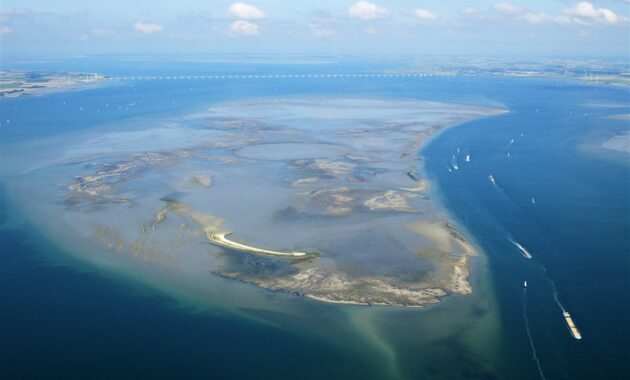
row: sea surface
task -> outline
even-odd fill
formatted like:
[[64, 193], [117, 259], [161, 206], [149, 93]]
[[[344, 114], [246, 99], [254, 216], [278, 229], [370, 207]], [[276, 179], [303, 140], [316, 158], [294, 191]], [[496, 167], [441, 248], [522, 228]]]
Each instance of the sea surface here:
[[[629, 122], [608, 116], [629, 113], [630, 94], [627, 88], [588, 85], [560, 79], [483, 77], [388, 78], [366, 78], [223, 80], [175, 80], [106, 82], [92, 89], [0, 100], [0, 145], [2, 149], [0, 207], [0, 368], [3, 378], [314, 378], [558, 379], [626, 378], [630, 372], [630, 324], [630, 159], [627, 153], [604, 150], [600, 143], [629, 129]], [[255, 98], [299, 96], [423, 100], [506, 108], [506, 114], [476, 120], [445, 130], [423, 147], [419, 155], [433, 187], [433, 193], [484, 253], [473, 267], [474, 295], [454, 297], [424, 310], [373, 312], [377, 308], [313, 305], [311, 310], [329, 318], [341, 309], [346, 320], [335, 326], [321, 326], [308, 319], [293, 321], [289, 315], [259, 315], [255, 320], [210, 307], [204, 308], [113, 270], [94, 267], [66, 254], [29, 213], [28, 200], [12, 192], [11, 180], [7, 175], [12, 146], [44, 138], [71, 139], [75, 134], [96, 128], [125, 128], [128, 120], [183, 113], [218, 102]], [[10, 63], [14, 69], [98, 72], [108, 76], [163, 75], [350, 73], [381, 72], [396, 68], [396, 62], [374, 63], [317, 60], [310, 63], [168, 62], [162, 59], [131, 60], [120, 56], [59, 61]], [[584, 338], [580, 342], [572, 338], [562, 317], [562, 308], [571, 313]], [[355, 339], [330, 339], [347, 324], [357, 329]], [[524, 258], [512, 241], [524, 245], [534, 258]], [[47, 153], [33, 150], [33, 157]]]

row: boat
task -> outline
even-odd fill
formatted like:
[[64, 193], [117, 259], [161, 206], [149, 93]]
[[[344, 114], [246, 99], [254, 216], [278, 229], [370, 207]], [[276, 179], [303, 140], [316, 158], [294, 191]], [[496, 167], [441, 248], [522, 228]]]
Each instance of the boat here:
[[532, 259], [533, 257], [522, 245], [514, 241], [511, 242], [519, 249], [519, 250], [524, 257], [528, 259]]
[[526, 288], [528, 287], [527, 282], [528, 281], [524, 281], [523, 285], [525, 289]]
[[578, 339], [576, 340], [581, 340], [582, 338], [581, 334], [577, 327], [573, 321], [571, 316], [568, 312], [563, 310], [563, 316], [573, 338]]
[[535, 200], [536, 199], [532, 197], [531, 199], [531, 203], [534, 204], [536, 203]]
[[466, 163], [467, 162], [470, 162], [471, 161], [471, 157], [470, 154], [467, 154], [465, 158]]
[[496, 185], [496, 182], [494, 177], [492, 176], [494, 175], [489, 175], [488, 178], [492, 184]]
[[414, 181], [419, 182], [420, 180], [420, 179], [417, 174], [413, 171], [408, 171], [410, 172], [407, 172], [408, 177], [409, 177]]

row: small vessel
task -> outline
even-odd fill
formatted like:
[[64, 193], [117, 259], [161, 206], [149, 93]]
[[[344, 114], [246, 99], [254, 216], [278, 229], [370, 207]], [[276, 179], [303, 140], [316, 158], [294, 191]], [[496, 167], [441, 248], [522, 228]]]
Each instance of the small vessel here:
[[459, 168], [458, 164], [456, 163], [453, 164], [453, 169], [458, 170]]
[[494, 177], [492, 176], [494, 175], [489, 175], [488, 178], [492, 184], [496, 185], [496, 182]]
[[574, 323], [571, 316], [567, 311], [563, 310], [563, 316], [572, 336], [576, 339], [581, 341], [582, 337], [581, 334], [577, 327]]
[[524, 281], [523, 286], [525, 288], [527, 288], [528, 287], [527, 282], [528, 281]]
[[467, 154], [465, 158], [466, 163], [467, 162], [470, 162], [471, 161], [471, 157], [470, 154]]
[[532, 259], [533, 257], [522, 245], [514, 241], [511, 242], [519, 249], [519, 250], [524, 257], [528, 259]]
[[532, 197], [531, 199], [531, 203], [534, 204], [536, 203], [535, 200], [536, 199]]
[[410, 172], [407, 172], [408, 177], [409, 177], [414, 181], [419, 182], [420, 180], [420, 179], [417, 174], [413, 171], [408, 171]]

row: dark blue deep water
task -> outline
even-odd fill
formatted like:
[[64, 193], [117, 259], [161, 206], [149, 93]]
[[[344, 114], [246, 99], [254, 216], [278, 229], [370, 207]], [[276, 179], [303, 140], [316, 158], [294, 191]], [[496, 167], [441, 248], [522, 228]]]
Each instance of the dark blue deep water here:
[[[487, 84], [487, 96], [508, 106], [511, 112], [502, 116], [469, 123], [447, 131], [425, 150], [428, 167], [438, 182], [448, 208], [463, 220], [490, 256], [495, 286], [502, 309], [504, 337], [517, 353], [511, 366], [526, 368], [531, 362], [531, 352], [524, 342], [522, 281], [528, 280], [527, 310], [535, 346], [546, 378], [623, 378], [630, 374], [629, 327], [630, 311], [630, 155], [621, 153], [612, 155], [588, 153], [581, 147], [614, 130], [628, 128], [628, 121], [611, 121], [602, 116], [628, 111], [629, 93], [627, 89], [582, 86], [574, 83], [556, 83], [552, 81], [523, 80]], [[453, 150], [461, 146], [470, 150], [474, 158], [470, 166], [454, 175], [445, 171], [442, 164]], [[585, 338], [579, 342], [570, 337], [554, 297], [554, 283], [559, 302], [570, 312]], [[528, 249], [535, 259], [525, 260], [507, 239], [509, 235]], [[597, 104], [626, 104], [620, 109], [593, 107]], [[499, 186], [494, 188], [487, 177], [491, 173]]]
[[[0, 146], [44, 136], [62, 134], [132, 117], [177, 112], [222, 100], [258, 96], [329, 95], [425, 99], [485, 105], [501, 104], [511, 112], [500, 116], [482, 119], [446, 130], [421, 151], [428, 172], [453, 216], [464, 223], [488, 256], [501, 317], [502, 335], [508, 349], [498, 377], [539, 378], [526, 330], [524, 305], [536, 354], [546, 379], [622, 379], [630, 375], [630, 156], [598, 150], [599, 142], [628, 126], [628, 121], [608, 119], [606, 115], [628, 113], [630, 95], [627, 88], [582, 85], [576, 82], [529, 78], [460, 78], [416, 78], [244, 81], [165, 81], [125, 83], [90, 90], [0, 101], [1, 119], [11, 119], [11, 128], [0, 128]], [[228, 317], [196, 313], [182, 308], [168, 298], [99, 274], [70, 262], [59, 263], [49, 258], [62, 255], [26, 223], [17, 223], [11, 217], [13, 206], [1, 192], [0, 252], [0, 377], [15, 379], [61, 378], [370, 378], [375, 374], [370, 365], [324, 343]], [[230, 72], [357, 72], [357, 66], [239, 66], [211, 65], [207, 67], [179, 65], [166, 74]], [[104, 67], [81, 67], [86, 63], [74, 63], [76, 69], [119, 75], [160, 73], [161, 66], [133, 67], [121, 64]], [[572, 315], [585, 338], [580, 342], [570, 337], [557, 301]], [[457, 149], [473, 158], [454, 173], [446, 169]], [[525, 260], [509, 239], [517, 240], [533, 254], [533, 260]], [[496, 178], [497, 187], [488, 180], [490, 173]], [[362, 70], [378, 70], [382, 67], [358, 67]], [[522, 284], [527, 279], [529, 286], [525, 294]], [[64, 65], [57, 63], [51, 69], [63, 69]], [[613, 104], [623, 108], [597, 106]]]

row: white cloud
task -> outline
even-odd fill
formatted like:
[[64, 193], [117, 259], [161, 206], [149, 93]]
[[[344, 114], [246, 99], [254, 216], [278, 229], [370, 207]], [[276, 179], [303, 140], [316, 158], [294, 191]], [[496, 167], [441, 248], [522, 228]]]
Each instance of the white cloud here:
[[332, 36], [336, 34], [336, 30], [320, 26], [319, 24], [312, 24], [311, 27], [311, 31], [314, 36], [319, 37], [328, 37]]
[[564, 13], [569, 16], [571, 21], [579, 24], [581, 20], [584, 23], [589, 23], [591, 22], [607, 24], [618, 24], [622, 19], [616, 13], [606, 8], [595, 8], [592, 3], [584, 1], [578, 3], [574, 6], [564, 10]]
[[94, 35], [100, 37], [105, 37], [112, 36], [116, 34], [114, 30], [105, 28], [95, 28], [90, 32]]
[[242, 20], [238, 20], [230, 23], [230, 29], [232, 33], [238, 35], [251, 36], [259, 34], [259, 28], [257, 24], [248, 21]]
[[379, 30], [373, 26], [371, 25], [369, 25], [363, 28], [362, 29], [363, 32], [370, 35], [374, 35], [379, 34]]
[[627, 17], [623, 17], [606, 8], [596, 8], [592, 3], [585, 1], [576, 3], [572, 8], [564, 9], [562, 14], [558, 15], [551, 15], [507, 2], [503, 2], [495, 3], [490, 11], [486, 12], [473, 8], [468, 7], [460, 10], [460, 14], [468, 18], [480, 21], [513, 21], [518, 20], [533, 24], [553, 23], [561, 25], [572, 26], [570, 25], [587, 26], [595, 24], [612, 25], [627, 25], [630, 21]]
[[534, 24], [539, 24], [545, 22], [549, 20], [549, 15], [548, 17], [545, 13], [539, 12], [529, 12], [523, 15], [523, 19], [528, 22]]
[[348, 13], [349, 17], [364, 20], [374, 20], [383, 18], [388, 15], [388, 10], [380, 7], [375, 4], [362, 0], [352, 5], [348, 9]]
[[265, 13], [257, 7], [246, 3], [238, 2], [231, 5], [229, 9], [230, 13], [236, 18], [243, 20], [247, 20], [262, 19], [266, 17]]
[[429, 11], [425, 9], [419, 8], [418, 8], [414, 10], [414, 15], [419, 18], [424, 20], [433, 21], [431, 20], [435, 20], [439, 17], [436, 14]]
[[506, 2], [500, 2], [502, 3], [498, 3], [494, 4], [493, 8], [498, 11], [504, 14], [509, 15], [513, 15], [521, 12], [523, 9], [519, 6]]
[[135, 23], [134, 22], [133, 28], [137, 31], [144, 34], [151, 34], [160, 32], [164, 30], [163, 26], [160, 25], [155, 23], [147, 23], [139, 21]]
[[468, 7], [461, 9], [460, 13], [466, 15], [474, 15], [480, 12], [479, 11], [479, 10], [475, 8], [471, 7]]
[[12, 33], [12, 29], [10, 27], [6, 26], [2, 26], [0, 29], [0, 37], [4, 37]]
[[564, 25], [570, 25], [574, 23], [583, 25], [587, 24], [585, 22], [578, 18], [566, 16], [567, 15], [562, 15], [554, 18], [554, 20], [557, 24]]

